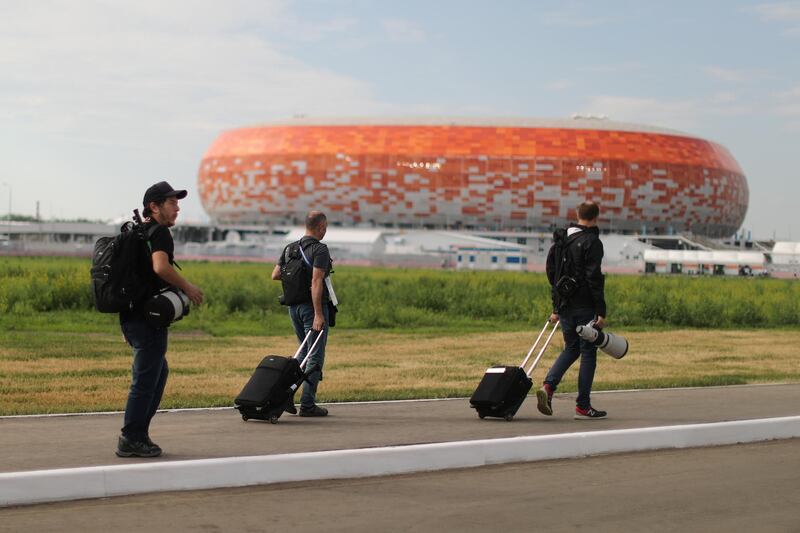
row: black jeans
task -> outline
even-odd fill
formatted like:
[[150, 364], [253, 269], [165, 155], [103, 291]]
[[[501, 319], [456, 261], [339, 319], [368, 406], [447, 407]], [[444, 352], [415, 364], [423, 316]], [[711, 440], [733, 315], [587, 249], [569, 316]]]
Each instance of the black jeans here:
[[122, 434], [133, 441], [141, 441], [148, 437], [150, 423], [158, 408], [161, 400], [169, 372], [166, 357], [168, 338], [168, 329], [152, 327], [142, 320], [130, 320], [122, 323], [121, 327], [124, 337], [133, 350], [132, 379], [125, 412]]
[[596, 367], [597, 347], [581, 339], [575, 331], [578, 325], [584, 325], [596, 317], [593, 309], [578, 309], [565, 311], [559, 314], [560, 324], [562, 330], [565, 346], [563, 350], [550, 369], [545, 379], [545, 383], [550, 384], [554, 391], [571, 365], [580, 357], [581, 361], [579, 370], [577, 406], [583, 409], [587, 409], [591, 406], [590, 395]]

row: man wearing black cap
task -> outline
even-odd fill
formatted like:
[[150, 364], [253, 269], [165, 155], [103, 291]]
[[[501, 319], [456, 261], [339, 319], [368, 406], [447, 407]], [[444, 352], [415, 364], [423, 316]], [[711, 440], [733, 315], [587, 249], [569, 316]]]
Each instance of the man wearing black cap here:
[[[154, 457], [160, 455], [163, 450], [149, 438], [149, 424], [159, 406], [168, 375], [168, 366], [166, 358], [168, 331], [167, 327], [155, 327], [146, 322], [142, 310], [135, 308], [120, 313], [121, 329], [126, 340], [133, 349], [132, 382], [127, 401], [123, 426], [116, 453], [119, 457]], [[167, 182], [161, 181], [148, 188], [143, 199], [143, 214], [146, 219], [144, 233], [148, 238], [147, 244], [151, 253], [138, 266], [142, 279], [148, 280], [151, 295], [170, 285], [182, 290], [195, 305], [202, 303], [203, 294], [200, 289], [183, 278], [174, 267], [174, 241], [168, 228], [174, 226], [179, 211], [178, 200], [186, 198], [187, 190], [174, 190]]]

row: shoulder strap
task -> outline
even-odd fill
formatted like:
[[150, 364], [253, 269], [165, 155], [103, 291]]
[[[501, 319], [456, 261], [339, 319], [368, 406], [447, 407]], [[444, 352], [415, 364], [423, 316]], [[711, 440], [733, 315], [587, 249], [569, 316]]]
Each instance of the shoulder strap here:
[[[152, 245], [150, 241], [155, 233], [160, 227], [160, 224], [155, 224], [150, 227], [146, 231], [144, 236], [147, 247], [150, 254], [152, 254]], [[182, 270], [181, 266], [177, 262], [173, 257], [172, 265], [178, 269], [178, 270]]]
[[302, 238], [301, 239], [298, 243], [299, 246], [298, 246], [300, 253], [303, 258], [304, 262], [306, 263], [309, 268], [313, 268], [311, 263], [307, 257], [303, 249]]

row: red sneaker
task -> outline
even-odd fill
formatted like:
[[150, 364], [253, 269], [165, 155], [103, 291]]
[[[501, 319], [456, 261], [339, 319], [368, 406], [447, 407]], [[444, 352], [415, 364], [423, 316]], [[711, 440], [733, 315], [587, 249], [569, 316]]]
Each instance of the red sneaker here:
[[598, 411], [591, 407], [587, 409], [583, 409], [576, 406], [575, 414], [573, 419], [603, 419], [607, 418], [607, 411]]

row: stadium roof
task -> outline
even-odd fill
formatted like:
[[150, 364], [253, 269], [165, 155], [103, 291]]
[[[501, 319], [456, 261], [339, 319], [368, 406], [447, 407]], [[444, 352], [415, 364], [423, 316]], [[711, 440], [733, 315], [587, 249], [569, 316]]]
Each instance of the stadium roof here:
[[699, 137], [681, 131], [639, 124], [613, 121], [603, 117], [577, 115], [571, 118], [556, 119], [550, 118], [477, 117], [429, 116], [394, 117], [314, 117], [300, 116], [288, 120], [256, 125], [251, 127], [310, 126], [437, 126], [460, 127], [490, 127], [572, 129], [620, 131], [659, 134], [697, 138]]

